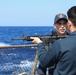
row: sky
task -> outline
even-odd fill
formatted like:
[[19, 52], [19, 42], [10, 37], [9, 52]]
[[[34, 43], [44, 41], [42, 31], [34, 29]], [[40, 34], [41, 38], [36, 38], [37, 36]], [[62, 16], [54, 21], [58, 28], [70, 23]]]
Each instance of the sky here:
[[76, 0], [0, 0], [0, 26], [53, 26], [54, 20], [55, 15], [59, 13], [63, 13], [66, 14], [69, 8], [76, 5]]

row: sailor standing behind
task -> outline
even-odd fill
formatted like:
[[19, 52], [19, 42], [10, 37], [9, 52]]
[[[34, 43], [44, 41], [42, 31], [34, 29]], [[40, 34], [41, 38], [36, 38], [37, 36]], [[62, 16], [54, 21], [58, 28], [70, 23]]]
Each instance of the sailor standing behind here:
[[[67, 21], [67, 16], [64, 14], [60, 13], [56, 15], [54, 21], [54, 26], [55, 30], [53, 30], [51, 36], [64, 36], [69, 35], [66, 30], [67, 23], [68, 19]], [[49, 67], [47, 72], [47, 68], [43, 68], [39, 63], [39, 66], [37, 70], [38, 74], [41, 75], [46, 75], [46, 71], [49, 75], [53, 75], [53, 72], [55, 68], [55, 65], [50, 68]], [[49, 39], [44, 39], [42, 40], [44, 45], [45, 45], [46, 50], [48, 50], [48, 46], [53, 44], [55, 42], [55, 38], [54, 40], [52, 39], [53, 40]], [[50, 43], [50, 44], [49, 45], [49, 43]]]

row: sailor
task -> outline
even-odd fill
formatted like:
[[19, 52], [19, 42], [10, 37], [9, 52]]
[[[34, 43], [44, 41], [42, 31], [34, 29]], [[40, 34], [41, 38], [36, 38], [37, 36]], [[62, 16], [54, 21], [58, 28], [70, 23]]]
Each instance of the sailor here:
[[[51, 36], [65, 36], [69, 34], [66, 30], [67, 23], [68, 19], [67, 21], [67, 16], [65, 14], [61, 13], [60, 13], [56, 15], [54, 21], [54, 28], [56, 29], [52, 30], [52, 32]], [[54, 71], [55, 66], [53, 66], [50, 68], [48, 68], [49, 69], [48, 72], [47, 71], [47, 68], [46, 68], [41, 67], [40, 63], [39, 66], [37, 70], [38, 74], [41, 75], [46, 75], [46, 73], [48, 73], [51, 75], [53, 74], [53, 69]], [[48, 50], [48, 46], [50, 42], [50, 44], [54, 43], [55, 40], [51, 39], [53, 40], [49, 39], [48, 40], [44, 39], [46, 40], [42, 40], [45, 46], [46, 50]], [[46, 43], [47, 43], [47, 44], [46, 45]]]

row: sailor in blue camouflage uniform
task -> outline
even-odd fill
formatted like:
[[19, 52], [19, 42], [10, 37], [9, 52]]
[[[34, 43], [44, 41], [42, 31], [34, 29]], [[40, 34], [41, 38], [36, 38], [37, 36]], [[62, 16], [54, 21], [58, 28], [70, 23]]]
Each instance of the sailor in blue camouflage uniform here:
[[[65, 14], [61, 13], [60, 13], [56, 15], [54, 21], [54, 28], [56, 29], [52, 30], [51, 36], [65, 36], [70, 34], [66, 31], [67, 22], [68, 20], [67, 21], [67, 16]], [[38, 70], [37, 68], [38, 75], [46, 75], [47, 72], [49, 75], [53, 75], [53, 72], [55, 68], [55, 65], [49, 68], [43, 68], [39, 63]], [[42, 40], [45, 46], [46, 50], [48, 50], [49, 45], [51, 45], [57, 40], [53, 39], [47, 39], [49, 40], [45, 39], [43, 40]]]

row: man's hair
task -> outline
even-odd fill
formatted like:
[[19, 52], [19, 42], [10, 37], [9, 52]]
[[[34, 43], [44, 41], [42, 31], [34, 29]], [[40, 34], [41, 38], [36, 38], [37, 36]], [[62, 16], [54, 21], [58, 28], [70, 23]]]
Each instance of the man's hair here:
[[68, 11], [67, 10], [68, 19], [71, 20], [75, 27], [76, 25], [76, 6], [71, 7]]

